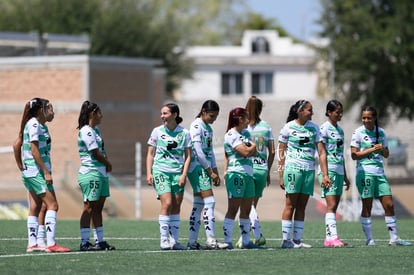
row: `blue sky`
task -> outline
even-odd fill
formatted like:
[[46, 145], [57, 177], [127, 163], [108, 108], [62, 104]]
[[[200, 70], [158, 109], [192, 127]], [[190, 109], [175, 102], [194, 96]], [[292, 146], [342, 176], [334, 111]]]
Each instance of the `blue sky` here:
[[316, 37], [315, 31], [320, 30], [320, 27], [312, 21], [318, 19], [321, 10], [319, 0], [247, 0], [246, 2], [253, 11], [263, 14], [266, 17], [275, 18], [285, 29], [288, 33], [297, 38], [304, 40]]

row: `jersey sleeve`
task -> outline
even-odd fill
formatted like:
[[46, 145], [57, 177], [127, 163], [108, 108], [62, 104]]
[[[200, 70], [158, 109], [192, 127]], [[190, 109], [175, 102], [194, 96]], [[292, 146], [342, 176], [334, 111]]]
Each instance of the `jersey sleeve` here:
[[157, 135], [158, 137], [157, 133], [157, 131], [158, 133], [157, 128], [156, 128], [154, 129], [153, 129], [147, 142], [147, 145], [151, 146], [156, 147], [157, 141]]
[[98, 145], [95, 133], [91, 127], [82, 127], [81, 132], [81, 138], [83, 141], [88, 151], [91, 151], [95, 149], [98, 149]]

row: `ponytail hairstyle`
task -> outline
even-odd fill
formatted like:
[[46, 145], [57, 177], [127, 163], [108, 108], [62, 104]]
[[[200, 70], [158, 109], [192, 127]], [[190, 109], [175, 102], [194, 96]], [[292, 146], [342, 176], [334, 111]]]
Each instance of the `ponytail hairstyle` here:
[[366, 106], [362, 108], [361, 113], [362, 114], [364, 112], [371, 112], [372, 115], [375, 119], [375, 123], [376, 139], [375, 144], [378, 144], [379, 140], [379, 132], [378, 119], [378, 115], [377, 111], [374, 107], [370, 106]]
[[327, 103], [326, 108], [325, 116], [329, 117], [328, 116], [328, 112], [332, 112], [336, 110], [339, 107], [343, 109], [343, 107], [342, 103], [337, 100], [333, 99], [334, 100], [331, 100]]
[[180, 115], [180, 111], [178, 105], [174, 103], [168, 103], [163, 106], [163, 107], [167, 107], [173, 115], [175, 112], [177, 115], [175, 119], [175, 120], [177, 124], [177, 125], [181, 123], [183, 120], [183, 118], [178, 115]]
[[91, 113], [96, 112], [100, 110], [99, 106], [95, 103], [89, 102], [91, 101], [85, 100], [87, 101], [84, 101], [81, 107], [81, 108], [78, 120], [78, 125], [77, 129], [81, 129], [84, 126], [89, 124], [89, 121]]
[[263, 106], [263, 102], [258, 98], [255, 96], [251, 96], [246, 104], [246, 110], [249, 115], [249, 120], [254, 122], [255, 125], [261, 121], [260, 115], [262, 111]]
[[289, 122], [293, 120], [298, 118], [298, 112], [303, 110], [303, 109], [309, 101], [305, 100], [300, 100], [295, 103], [295, 104], [290, 107], [289, 114], [286, 122]]
[[239, 118], [246, 116], [247, 116], [247, 113], [246, 109], [239, 107], [232, 109], [229, 113], [227, 129], [226, 132], [232, 128], [239, 125]]
[[218, 112], [220, 108], [217, 102], [213, 100], [208, 100], [204, 102], [200, 111], [196, 117], [198, 118], [201, 117], [202, 113], [205, 112]]
[[27, 102], [24, 109], [20, 126], [19, 135], [20, 138], [22, 138], [25, 125], [31, 118], [39, 116], [38, 115], [40, 110], [43, 109], [44, 114], [46, 111], [47, 105], [49, 102], [49, 100], [37, 97], [36, 97]]

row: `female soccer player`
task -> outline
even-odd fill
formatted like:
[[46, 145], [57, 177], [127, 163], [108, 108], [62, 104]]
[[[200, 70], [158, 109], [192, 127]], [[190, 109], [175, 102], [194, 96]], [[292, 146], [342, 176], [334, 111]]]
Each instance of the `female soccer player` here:
[[[311, 121], [313, 113], [312, 105], [309, 101], [303, 100], [298, 100], [290, 109], [287, 122], [280, 132], [279, 137], [278, 151], [279, 175], [279, 184], [281, 188], [285, 190], [286, 198], [285, 207], [282, 213], [282, 248], [309, 248], [312, 246], [302, 242], [306, 206], [310, 195], [313, 195], [314, 188], [315, 164], [315, 152], [318, 151], [322, 176], [322, 186], [328, 189], [331, 185], [331, 181], [328, 176], [326, 153], [320, 134], [319, 127]], [[293, 229], [293, 242], [291, 238], [292, 227]]]
[[[53, 179], [51, 173], [50, 146], [51, 139], [46, 125], [44, 125], [53, 112], [52, 106], [48, 100], [40, 98], [34, 98], [26, 103], [21, 122], [21, 127], [19, 133], [19, 138], [22, 138], [22, 149], [23, 154], [22, 171], [23, 182], [26, 188], [29, 192], [29, 202], [30, 204], [27, 224], [28, 230], [28, 246], [26, 250], [28, 252], [39, 250], [43, 250], [47, 252], [69, 252], [70, 249], [62, 247], [55, 242], [56, 217], [58, 209], [58, 204], [52, 187], [48, 186], [53, 184]], [[37, 243], [38, 225], [39, 227], [38, 218], [43, 202], [46, 206], [46, 212], [44, 218], [47, 244], [45, 248], [40, 247]], [[14, 146], [16, 158], [17, 148], [19, 144], [18, 139]]]
[[[38, 222], [37, 243], [37, 248], [30, 249], [33, 251], [43, 251], [46, 249], [45, 230], [44, 220], [47, 209], [46, 203], [42, 203], [42, 205], [38, 215]], [[22, 152], [23, 136], [20, 132], [18, 137], [13, 144], [13, 148], [15, 160], [18, 167], [20, 171], [24, 170], [22, 159]], [[51, 137], [49, 133], [48, 127], [44, 124], [40, 124], [48, 142], [47, 143], [48, 148], [47, 149], [48, 152], [51, 152]], [[49, 102], [47, 105], [46, 118], [46, 122], [51, 122], [54, 118], [53, 105]], [[28, 195], [29, 205], [29, 213], [36, 213], [36, 207], [38, 207], [32, 196]], [[47, 187], [56, 199], [56, 196], [54, 188], [52, 184], [49, 184]]]
[[377, 245], [373, 239], [371, 214], [373, 199], [378, 198], [385, 212], [385, 221], [390, 237], [389, 245], [394, 246], [408, 246], [412, 243], [400, 239], [398, 235], [397, 220], [394, 210], [391, 188], [384, 172], [383, 163], [384, 157], [388, 158], [389, 154], [387, 138], [384, 130], [378, 126], [378, 117], [376, 109], [370, 106], [362, 108], [361, 115], [362, 125], [354, 131], [351, 141], [351, 156], [353, 160], [357, 160], [356, 165], [357, 174], [356, 175], [356, 184], [362, 200], [361, 220], [362, 228], [365, 234], [367, 247]]
[[239, 221], [240, 231], [242, 238], [242, 248], [248, 249], [261, 248], [250, 241], [250, 230], [251, 230], [249, 217], [254, 195], [253, 168], [252, 158], [257, 156], [256, 144], [250, 140], [250, 135], [246, 129], [249, 121], [247, 111], [243, 108], [238, 107], [229, 112], [227, 131], [224, 138], [225, 160], [226, 169], [225, 178], [228, 201], [228, 208], [225, 216], [223, 230], [224, 228], [224, 240], [228, 245], [229, 250], [233, 248], [232, 241], [234, 222], [237, 213], [240, 209]]
[[318, 178], [321, 185], [321, 197], [326, 199], [326, 208], [325, 221], [326, 237], [324, 243], [324, 247], [343, 247], [346, 243], [342, 242], [337, 233], [336, 211], [343, 191], [344, 182], [347, 191], [349, 189], [350, 183], [347, 177], [344, 161], [344, 132], [338, 123], [341, 119], [343, 114], [343, 106], [338, 100], [331, 100], [327, 103], [325, 116], [326, 115], [329, 120], [322, 124], [320, 128], [322, 141], [325, 146], [327, 154], [328, 171], [329, 177], [332, 181], [332, 185], [328, 188], [324, 188], [322, 185], [322, 172], [319, 170]]
[[[255, 195], [253, 199], [253, 202], [249, 217], [250, 218], [251, 230], [253, 232], [254, 238], [253, 242], [257, 245], [263, 245], [267, 242], [263, 236], [256, 208], [259, 200], [262, 196], [265, 187], [270, 185], [270, 173], [275, 155], [275, 150], [274, 139], [271, 127], [268, 123], [260, 118], [264, 102], [255, 96], [251, 96], [246, 105], [246, 110], [249, 115], [249, 122], [247, 130], [250, 134], [251, 138], [255, 144], [258, 155], [253, 160], [253, 175], [255, 190]], [[240, 246], [240, 242], [235, 245]]]
[[[79, 129], [78, 140], [78, 147], [81, 164], [78, 174], [78, 182], [82, 192], [84, 208], [80, 220], [80, 234], [81, 238], [80, 251], [108, 250], [115, 250], [115, 247], [108, 244], [104, 239], [104, 235], [103, 218], [102, 213], [106, 198], [110, 196], [108, 173], [112, 171], [112, 165], [109, 161], [104, 146], [104, 142], [98, 127], [103, 117], [102, 111], [97, 104], [86, 100], [82, 105], [79, 116], [77, 129]], [[96, 232], [96, 237], [95, 246], [89, 242], [91, 220]]]
[[[179, 125], [183, 120], [180, 116], [179, 107], [173, 103], [168, 103], [161, 108], [161, 119], [163, 124], [153, 129], [148, 142], [148, 148], [146, 162], [147, 180], [148, 184], [154, 187], [161, 203], [161, 207], [159, 216], [160, 236], [160, 246], [161, 250], [186, 250], [187, 248], [179, 243], [180, 217], [180, 211], [186, 180], [191, 159], [191, 138], [188, 131]], [[169, 235], [171, 232], [171, 239]]]
[[200, 218], [202, 212], [203, 223], [207, 238], [206, 249], [224, 249], [229, 246], [225, 243], [218, 242], [215, 236], [215, 219], [214, 215], [215, 201], [212, 188], [212, 183], [216, 186], [220, 186], [220, 179], [213, 149], [213, 130], [210, 125], [214, 123], [219, 113], [219, 106], [217, 102], [213, 100], [206, 100], [203, 104], [199, 113], [196, 118], [192, 123], [190, 127], [190, 133], [192, 144], [192, 154], [188, 177], [193, 189], [193, 205], [189, 222], [189, 239], [188, 248], [194, 250], [203, 248], [197, 241], [201, 223]]

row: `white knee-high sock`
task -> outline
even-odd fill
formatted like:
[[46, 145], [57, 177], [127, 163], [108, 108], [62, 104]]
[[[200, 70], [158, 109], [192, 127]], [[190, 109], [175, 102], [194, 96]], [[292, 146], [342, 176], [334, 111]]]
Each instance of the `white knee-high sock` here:
[[304, 227], [304, 221], [302, 221], [294, 220], [293, 227], [293, 240], [296, 241], [301, 241], [303, 233]]
[[246, 245], [250, 243], [250, 229], [251, 231], [250, 220], [248, 219], [243, 219], [239, 218], [239, 223], [240, 231], [242, 239], [242, 245]]
[[258, 215], [255, 207], [252, 205], [249, 217], [251, 226], [251, 229], [255, 238], [258, 239], [262, 236], [262, 232], [260, 224]]
[[200, 218], [202, 210], [204, 206], [204, 202], [202, 198], [198, 196], [195, 196], [193, 202], [193, 207], [190, 215], [189, 222], [189, 243], [193, 243], [197, 241], [198, 239], [200, 225], [201, 223]]
[[394, 241], [398, 239], [398, 233], [397, 220], [395, 216], [385, 216], [385, 221], [389, 234], [391, 242], [392, 241]]
[[213, 196], [208, 196], [210, 197], [204, 198], [203, 220], [203, 221], [206, 234], [207, 240], [210, 240], [215, 239], [215, 221], [214, 212], [215, 204], [215, 200]]
[[326, 213], [325, 216], [326, 234], [326, 239], [331, 240], [337, 238], [336, 216], [335, 213]]
[[292, 225], [292, 221], [290, 220], [283, 220], [281, 221], [282, 225], [282, 239], [285, 240], [290, 240], [291, 238]]
[[45, 225], [47, 242], [47, 246], [51, 246], [55, 245], [55, 240], [56, 222], [56, 218], [57, 212], [54, 210], [47, 210], [45, 216]]
[[160, 236], [161, 242], [168, 242], [169, 240], [169, 225], [170, 217], [166, 215], [159, 215], [159, 217], [158, 222], [159, 220]]
[[224, 235], [224, 242], [228, 243], [232, 243], [232, 239], [234, 226], [234, 221], [233, 219], [225, 218], [224, 221], [223, 225]]
[[28, 242], [28, 246], [33, 246], [37, 244], [38, 225], [38, 217], [34, 216], [28, 216], [27, 221]]
[[37, 240], [37, 244], [40, 246], [46, 246], [45, 237], [45, 226], [43, 225], [39, 225], [38, 228]]
[[80, 228], [81, 244], [84, 245], [88, 242], [90, 241], [90, 229], [89, 227], [87, 228]]
[[97, 243], [105, 241], [104, 240], [104, 231], [103, 226], [99, 226], [101, 227], [96, 227], [95, 230], [97, 239], [96, 240]]
[[170, 238], [170, 242], [173, 243], [179, 243], [180, 224], [180, 215], [178, 214], [173, 214], [175, 215], [170, 215], [169, 229], [172, 240]]
[[360, 221], [362, 226], [362, 228], [367, 240], [373, 239], [372, 228], [372, 222], [371, 217], [361, 217]]

